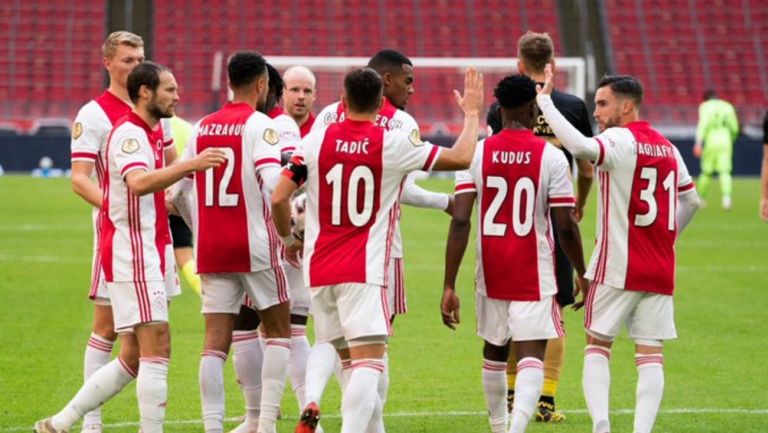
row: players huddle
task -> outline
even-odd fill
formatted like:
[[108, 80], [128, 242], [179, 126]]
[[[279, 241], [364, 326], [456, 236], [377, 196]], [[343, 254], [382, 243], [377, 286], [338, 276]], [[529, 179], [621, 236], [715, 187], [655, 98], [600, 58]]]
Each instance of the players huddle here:
[[[182, 158], [178, 159], [164, 119], [170, 118], [179, 99], [174, 75], [167, 67], [144, 60], [142, 38], [127, 32], [115, 32], [104, 43], [104, 63], [110, 75], [110, 88], [80, 111], [72, 132], [73, 189], [96, 208], [93, 227], [97, 236], [91, 297], [95, 300], [94, 328], [85, 353], [85, 384], [61, 412], [34, 424], [36, 433], [66, 433], [83, 417], [83, 432], [102, 432], [99, 407], [135, 378], [142, 433], [163, 432], [170, 351], [169, 302], [178, 292], [167, 211], [182, 216], [192, 228], [206, 329], [199, 376], [205, 433], [224, 433], [224, 368], [232, 346], [236, 373], [246, 400], [246, 417], [235, 432], [274, 433], [287, 375], [302, 409], [296, 432], [322, 432], [320, 400], [329, 377], [337, 370], [342, 386], [342, 433], [384, 432], [383, 412], [389, 382], [387, 344], [395, 314], [406, 312], [399, 218], [401, 203], [444, 210], [451, 215], [441, 312], [444, 324], [453, 329], [461, 320], [456, 278], [469, 238], [473, 206], [478, 208], [476, 299], [479, 336], [484, 339], [482, 381], [492, 432], [524, 432], [530, 420], [562, 421], [553, 403], [564, 349], [562, 311], [581, 292], [588, 343], [584, 359], [583, 388], [595, 433], [608, 433], [609, 359], [613, 340], [625, 323], [635, 344], [638, 373], [635, 432], [651, 432], [660, 403], [664, 386], [662, 342], [676, 337], [673, 314], [674, 241], [698, 208], [698, 196], [677, 148], [638, 117], [644, 89], [633, 76], [606, 76], [598, 85], [594, 115], [602, 133], [591, 139], [583, 100], [553, 90], [553, 49], [548, 35], [529, 32], [519, 40], [520, 74], [509, 75], [496, 85], [489, 119], [494, 135], [478, 142], [480, 115], [484, 108], [484, 77], [472, 67], [465, 72], [463, 92], [453, 91], [464, 117], [463, 128], [451, 149], [422, 141], [416, 121], [404, 111], [414, 86], [411, 60], [394, 50], [379, 51], [365, 67], [346, 74], [342, 99], [313, 118], [314, 76], [305, 67], [290, 68], [282, 78], [257, 52], [239, 51], [228, 60], [228, 80], [233, 100], [195, 124]], [[599, 184], [597, 244], [589, 265], [585, 265], [578, 226], [593, 172]], [[455, 197], [426, 191], [415, 184], [411, 172], [456, 171]], [[309, 312], [313, 315], [317, 343], [310, 349], [305, 330]], [[574, 194], [571, 161], [579, 167], [578, 194]], [[108, 361], [116, 337], [122, 342], [119, 356]], [[284, 95], [286, 111], [276, 105]], [[95, 169], [98, 182], [87, 179]]]

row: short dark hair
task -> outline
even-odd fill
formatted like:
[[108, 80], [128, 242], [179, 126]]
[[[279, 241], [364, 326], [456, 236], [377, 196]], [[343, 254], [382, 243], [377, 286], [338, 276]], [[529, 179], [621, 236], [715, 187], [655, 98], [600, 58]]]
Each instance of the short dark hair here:
[[707, 89], [704, 94], [704, 99], [707, 100], [716, 98], [717, 95], [715, 90], [711, 88], [709, 89]]
[[151, 61], [145, 61], [135, 67], [128, 76], [127, 81], [127, 88], [130, 99], [134, 104], [138, 102], [139, 98], [139, 91], [142, 86], [146, 86], [155, 92], [158, 88], [160, 83], [160, 76], [162, 72], [171, 72], [171, 70], [167, 67]]
[[398, 51], [389, 49], [385, 49], [376, 53], [369, 61], [367, 67], [372, 68], [380, 74], [387, 72], [400, 71], [405, 64], [413, 66], [411, 60], [403, 54]]
[[266, 72], [266, 61], [260, 54], [254, 51], [238, 51], [229, 60], [227, 68], [229, 81], [234, 88], [238, 88], [253, 83], [259, 77]]
[[542, 72], [549, 63], [553, 60], [554, 54], [554, 44], [548, 33], [538, 33], [529, 31], [518, 39], [518, 57], [530, 72]]
[[536, 83], [527, 76], [519, 74], [513, 74], [502, 79], [498, 84], [494, 90], [494, 95], [499, 102], [500, 106], [507, 108], [514, 108], [530, 102], [536, 97]]
[[615, 93], [620, 94], [633, 100], [636, 105], [640, 105], [642, 102], [644, 93], [643, 86], [637, 78], [629, 75], [605, 75], [600, 81], [597, 86], [598, 89], [607, 86]]
[[368, 113], [377, 111], [381, 103], [383, 96], [383, 81], [378, 72], [371, 68], [362, 68], [350, 72], [345, 76], [344, 83], [344, 87], [348, 108], [355, 112], [364, 113]]
[[269, 78], [269, 91], [275, 95], [275, 101], [279, 101], [283, 95], [284, 89], [284, 82], [280, 74], [277, 69], [272, 66], [271, 64], [267, 63], [266, 66], [268, 72]]

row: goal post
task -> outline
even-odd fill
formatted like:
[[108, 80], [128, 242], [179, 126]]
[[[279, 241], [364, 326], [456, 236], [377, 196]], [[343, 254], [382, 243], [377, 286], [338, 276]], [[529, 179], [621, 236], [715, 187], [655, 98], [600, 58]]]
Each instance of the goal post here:
[[[464, 70], [468, 67], [473, 66], [485, 75], [486, 109], [493, 102], [493, 88], [504, 76], [517, 72], [517, 58], [479, 57], [411, 57], [414, 67], [414, 93], [405, 109], [417, 120], [424, 135], [454, 135], [461, 130], [462, 120], [461, 113], [454, 100], [452, 89], [462, 90]], [[282, 73], [291, 66], [302, 65], [313, 71], [317, 79], [317, 95], [313, 110], [316, 114], [325, 106], [339, 99], [342, 91], [344, 74], [351, 69], [366, 65], [369, 58], [363, 57], [291, 56], [271, 56], [267, 55], [265, 59]], [[571, 57], [558, 57], [555, 62], [556, 66], [556, 87], [584, 99], [586, 91], [586, 64], [583, 58]]]

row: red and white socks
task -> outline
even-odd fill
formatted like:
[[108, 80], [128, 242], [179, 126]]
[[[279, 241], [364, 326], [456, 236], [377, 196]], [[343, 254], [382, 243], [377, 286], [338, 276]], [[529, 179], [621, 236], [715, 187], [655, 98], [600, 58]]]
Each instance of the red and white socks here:
[[582, 380], [582, 384], [585, 398], [589, 412], [593, 422], [593, 433], [605, 433], [610, 431], [609, 414], [609, 404], [610, 374], [609, 363], [611, 350], [605, 347], [596, 345], [587, 345], [585, 351]]
[[227, 354], [221, 351], [205, 350], [202, 354], [200, 362], [199, 373], [199, 382], [200, 386], [204, 431], [207, 433], [223, 433], [223, 426], [225, 411], [224, 372], [224, 367], [227, 358]]
[[664, 386], [663, 354], [635, 354], [635, 359], [638, 375], [638, 379], [636, 391], [636, 402], [634, 428], [634, 433], [650, 433], [653, 427], [659, 409], [663, 394]]
[[264, 353], [264, 359], [262, 369], [262, 385], [261, 408], [259, 419], [258, 433], [276, 433], [276, 421], [285, 386], [291, 345], [291, 340], [286, 338], [265, 338]]
[[482, 382], [492, 433], [505, 433], [507, 430], [508, 416], [506, 398], [507, 393], [506, 372], [507, 362], [492, 361], [484, 358], [482, 369]]
[[515, 398], [514, 407], [512, 412], [509, 433], [522, 433], [526, 431], [527, 426], [535, 411], [544, 380], [543, 361], [533, 357], [526, 357], [519, 360], [517, 364], [517, 371], [515, 385]]
[[232, 339], [233, 363], [238, 383], [244, 396], [246, 412], [246, 431], [257, 431], [261, 404], [263, 354], [258, 331], [234, 331]]
[[[91, 333], [85, 350], [83, 370], [84, 376], [84, 383], [98, 370], [110, 362], [110, 356], [115, 342], [102, 337], [95, 333]], [[92, 425], [102, 425], [100, 407], [85, 414], [83, 418], [83, 431]]]
[[305, 397], [306, 368], [311, 348], [306, 335], [306, 325], [291, 324], [291, 350], [289, 359], [288, 372], [292, 387], [297, 399], [300, 408], [303, 409], [307, 403]]
[[350, 378], [343, 393], [342, 408], [342, 415], [343, 419], [341, 433], [359, 433], [365, 431], [372, 417], [378, 398], [378, 384], [385, 367], [382, 359], [357, 359], [352, 361]]
[[132, 370], [118, 357], [101, 368], [90, 376], [75, 396], [62, 411], [52, 417], [52, 424], [56, 429], [69, 431], [74, 423], [78, 421], [84, 414], [97, 408], [118, 393], [136, 377], [136, 372]]
[[167, 401], [167, 394], [168, 390], [167, 381], [169, 359], [161, 357], [142, 357], [140, 360], [140, 365], [137, 377], [136, 390], [139, 408], [140, 418], [140, 430], [144, 433], [162, 433], [165, 417]]

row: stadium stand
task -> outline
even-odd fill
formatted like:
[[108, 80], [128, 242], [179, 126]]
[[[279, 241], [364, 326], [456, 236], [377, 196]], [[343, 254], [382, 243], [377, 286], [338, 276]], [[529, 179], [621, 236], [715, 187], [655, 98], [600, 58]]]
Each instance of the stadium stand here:
[[750, 0], [735, 3], [722, 0], [704, 0], [684, 3], [685, 7], [673, 0], [604, 0], [610, 25], [609, 33], [614, 51], [615, 72], [638, 76], [646, 85], [646, 106], [644, 114], [649, 120], [659, 123], [695, 124], [697, 117], [696, 109], [707, 89], [712, 88], [736, 106], [742, 123], [758, 123], [764, 111], [768, 93], [765, 70], [766, 60], [764, 46], [768, 40], [767, 31], [768, 6], [762, 0]]

